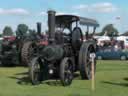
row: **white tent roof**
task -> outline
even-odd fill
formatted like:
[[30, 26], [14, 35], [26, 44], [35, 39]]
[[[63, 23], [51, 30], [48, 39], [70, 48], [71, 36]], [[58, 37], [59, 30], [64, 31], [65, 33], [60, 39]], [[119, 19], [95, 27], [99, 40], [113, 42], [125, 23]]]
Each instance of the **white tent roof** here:
[[128, 36], [121, 36], [117, 37], [117, 40], [123, 40], [128, 39]]
[[110, 37], [106, 36], [103, 36], [101, 37], [97, 40], [101, 41], [108, 40], [106, 41], [110, 40]]
[[3, 40], [3, 38], [0, 38], [0, 40]]

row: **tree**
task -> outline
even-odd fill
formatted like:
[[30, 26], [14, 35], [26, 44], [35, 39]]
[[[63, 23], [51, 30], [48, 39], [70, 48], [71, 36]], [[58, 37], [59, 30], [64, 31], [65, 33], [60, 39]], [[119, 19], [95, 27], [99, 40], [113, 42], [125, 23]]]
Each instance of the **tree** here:
[[111, 37], [116, 36], [118, 36], [119, 33], [117, 29], [115, 28], [114, 28], [113, 24], [107, 24], [102, 30], [102, 32], [103, 34]]
[[121, 34], [121, 36], [128, 36], [128, 31], [124, 32], [126, 33]]
[[0, 39], [2, 36], [2, 34], [0, 34]]
[[100, 33], [95, 33], [96, 36], [103, 36], [104, 34], [104, 32], [98, 32]]
[[30, 37], [32, 35], [36, 35], [36, 31], [34, 30], [30, 29], [28, 30], [29, 32]]
[[27, 35], [28, 27], [26, 24], [20, 24], [17, 26], [16, 35], [19, 36], [23, 36]]
[[13, 34], [12, 28], [9, 26], [5, 26], [5, 28], [3, 30], [3, 36], [12, 36]]
[[35, 30], [29, 29], [28, 31], [29, 33], [28, 34], [29, 38], [33, 39], [31, 40], [36, 39], [37, 34]]

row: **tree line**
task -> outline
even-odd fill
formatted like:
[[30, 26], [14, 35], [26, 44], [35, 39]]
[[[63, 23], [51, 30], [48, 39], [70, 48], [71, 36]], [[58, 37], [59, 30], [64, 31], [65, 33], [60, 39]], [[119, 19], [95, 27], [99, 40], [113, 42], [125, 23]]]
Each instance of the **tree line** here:
[[101, 36], [105, 35], [108, 36], [112, 37], [115, 36], [128, 36], [128, 31], [125, 32], [121, 34], [120, 35], [118, 29], [113, 26], [113, 24], [107, 24], [107, 25], [103, 27], [102, 31], [98, 33], [96, 33], [96, 35]]
[[3, 36], [12, 36], [16, 35], [19, 36], [29, 34], [35, 34], [37, 32], [35, 30], [29, 29], [29, 27], [25, 24], [19, 24], [17, 27], [16, 31], [13, 31], [11, 27], [9, 26], [5, 26], [5, 28], [4, 28], [2, 33], [0, 34], [1, 38]]
[[[119, 32], [118, 32], [117, 28], [114, 27], [113, 24], [106, 24], [108, 25], [104, 26], [101, 32], [95, 34], [95, 35], [102, 36], [104, 35], [112, 37], [113, 36], [119, 36]], [[17, 27], [16, 32], [15, 30], [16, 35], [20, 35], [27, 34], [28, 31], [30, 34], [35, 34], [36, 31], [31, 29], [29, 29], [29, 27], [25, 24], [19, 24]], [[0, 34], [0, 36], [11, 36], [15, 35], [11, 27], [9, 26], [5, 26], [5, 28], [3, 30], [2, 34]], [[128, 31], [122, 34], [120, 35], [127, 36], [128, 36]]]

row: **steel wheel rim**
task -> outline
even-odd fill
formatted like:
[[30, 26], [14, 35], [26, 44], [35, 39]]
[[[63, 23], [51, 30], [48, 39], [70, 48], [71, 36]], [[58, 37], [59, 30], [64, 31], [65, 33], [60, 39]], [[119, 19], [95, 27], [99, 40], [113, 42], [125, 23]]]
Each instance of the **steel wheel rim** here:
[[36, 62], [35, 66], [34, 64], [34, 68], [33, 72], [34, 76], [32, 77], [34, 77], [34, 81], [37, 82], [39, 81], [40, 73], [40, 66], [39, 62]]
[[[86, 63], [87, 63], [85, 67], [86, 67], [86, 72], [88, 77], [91, 78], [91, 70], [92, 70], [91, 66], [92, 62], [90, 56], [90, 52], [91, 54], [90, 50], [90, 48], [87, 53], [87, 59]], [[86, 60], [86, 59], [85, 58], [85, 60]]]
[[71, 63], [70, 65], [68, 61], [65, 66], [64, 75], [64, 81], [66, 85], [70, 84], [72, 80], [72, 68]]
[[28, 58], [29, 59], [30, 59], [34, 52], [34, 47], [31, 45], [29, 49]]

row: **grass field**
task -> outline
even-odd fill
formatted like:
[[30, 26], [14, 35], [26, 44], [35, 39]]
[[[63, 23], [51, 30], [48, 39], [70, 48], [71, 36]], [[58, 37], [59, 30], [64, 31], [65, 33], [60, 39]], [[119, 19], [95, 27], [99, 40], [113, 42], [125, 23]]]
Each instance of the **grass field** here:
[[44, 82], [43, 84], [36, 86], [32, 86], [28, 79], [27, 78], [26, 71], [27, 73], [27, 68], [20, 67], [6, 68], [0, 68], [0, 96], [128, 96], [128, 62], [126, 61], [98, 61], [97, 67], [96, 78], [96, 88], [95, 92], [92, 92], [91, 89], [91, 81], [81, 80], [80, 81], [80, 77], [75, 78], [71, 86], [67, 87], [63, 87], [59, 82], [51, 81]]

